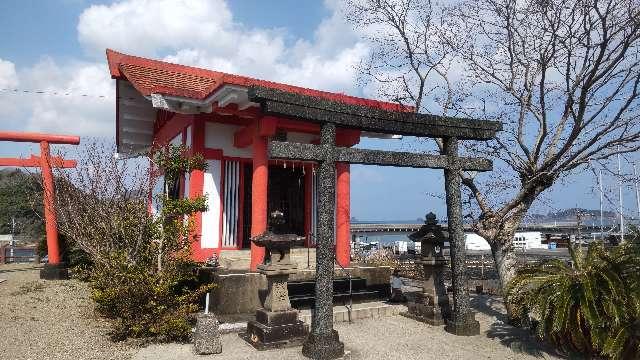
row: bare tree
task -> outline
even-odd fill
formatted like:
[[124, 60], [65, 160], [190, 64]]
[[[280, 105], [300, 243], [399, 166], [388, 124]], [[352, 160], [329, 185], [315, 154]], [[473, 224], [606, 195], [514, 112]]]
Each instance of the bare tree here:
[[151, 240], [157, 237], [153, 232], [153, 217], [148, 210], [148, 197], [157, 178], [151, 174], [147, 165], [139, 161], [126, 162], [114, 159], [115, 147], [104, 143], [94, 142], [84, 146], [79, 153], [78, 166], [72, 170], [56, 169], [56, 210], [60, 231], [76, 246], [90, 255], [92, 260], [104, 266], [111, 264], [110, 255], [123, 254], [125, 263], [135, 264], [141, 261], [149, 261], [148, 257], [150, 252]]
[[640, 3], [636, 0], [546, 0], [528, 1], [506, 0], [469, 0], [450, 5], [435, 5], [427, 0], [352, 0], [347, 7], [347, 18], [356, 25], [372, 30], [365, 33], [372, 41], [374, 49], [367, 65], [363, 67], [363, 75], [403, 93], [386, 97], [416, 107], [416, 111], [440, 112], [446, 116], [464, 116], [503, 121], [505, 129], [494, 142], [465, 149], [466, 153], [494, 157], [496, 169], [489, 177], [464, 174], [463, 181], [475, 211], [475, 231], [489, 241], [503, 288], [514, 275], [516, 259], [513, 249], [512, 239], [524, 216], [541, 194], [563, 178], [587, 168], [591, 162], [606, 162], [612, 155], [637, 151], [640, 146], [639, 86], [640, 82]]

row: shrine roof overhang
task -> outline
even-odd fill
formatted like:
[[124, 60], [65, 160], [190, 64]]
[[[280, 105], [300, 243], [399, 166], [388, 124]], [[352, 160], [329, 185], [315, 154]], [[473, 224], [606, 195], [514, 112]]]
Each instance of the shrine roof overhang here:
[[[230, 105], [241, 111], [251, 108], [259, 108], [260, 104], [249, 100], [248, 89], [253, 86], [296, 94], [314, 99], [390, 112], [412, 112], [414, 108], [394, 103], [356, 97], [339, 93], [328, 92], [188, 66], [129, 55], [107, 49], [106, 54], [111, 77], [117, 80], [116, 138], [119, 152], [134, 154], [143, 152], [150, 147], [153, 140], [153, 126], [158, 109], [175, 113], [194, 114], [215, 112]], [[385, 135], [374, 132], [364, 132], [362, 136], [393, 138], [392, 134]]]

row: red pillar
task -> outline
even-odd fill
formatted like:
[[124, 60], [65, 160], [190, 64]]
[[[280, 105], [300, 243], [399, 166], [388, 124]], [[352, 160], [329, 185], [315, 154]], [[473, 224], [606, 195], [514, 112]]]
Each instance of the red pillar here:
[[43, 196], [46, 231], [46, 237], [48, 253], [48, 260], [49, 264], [57, 264], [61, 263], [58, 237], [57, 222], [54, 204], [54, 198], [55, 194], [53, 176], [50, 164], [50, 156], [49, 143], [46, 141], [41, 141], [40, 144], [41, 153], [40, 159], [41, 163], [40, 164], [43, 182]]
[[348, 267], [350, 264], [350, 180], [350, 165], [347, 163], [336, 163], [336, 175], [337, 179], [336, 184], [336, 245], [335, 249], [337, 262], [344, 267]]
[[[193, 236], [191, 244], [192, 254], [192, 258], [197, 261], [205, 261], [214, 253], [213, 249], [202, 249], [202, 212], [197, 212], [194, 216], [194, 225]], [[204, 144], [205, 136], [205, 123], [203, 119], [193, 117], [191, 129], [192, 139], [191, 150], [192, 154], [203, 154], [205, 148]], [[204, 171], [200, 170], [195, 170], [190, 173], [189, 198], [193, 199], [203, 195], [204, 191]]]
[[[263, 136], [256, 130], [253, 141], [253, 164], [252, 187], [251, 237], [258, 236], [267, 230], [267, 211], [268, 169], [267, 138]], [[264, 248], [256, 246], [252, 241], [251, 246], [251, 257], [250, 270], [255, 271], [257, 267], [263, 260], [265, 251]]]

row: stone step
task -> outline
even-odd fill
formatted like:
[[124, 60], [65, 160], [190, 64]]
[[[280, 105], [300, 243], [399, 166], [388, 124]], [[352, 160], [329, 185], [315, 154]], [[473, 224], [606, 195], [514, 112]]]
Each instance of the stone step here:
[[[405, 305], [395, 304], [389, 304], [382, 302], [366, 302], [368, 303], [353, 304], [351, 316], [352, 321], [355, 321], [365, 319], [375, 319], [399, 315], [399, 314], [407, 309]], [[348, 322], [349, 320], [348, 310], [346, 306], [334, 306], [334, 322]], [[311, 309], [303, 309], [305, 310], [300, 310], [299, 319], [308, 324], [311, 324]]]
[[[402, 312], [407, 311], [407, 306], [400, 304], [389, 304], [382, 302], [368, 302], [353, 305], [352, 316], [352, 321], [368, 319], [377, 319], [385, 317], [397, 316]], [[220, 323], [219, 328], [221, 333], [236, 333], [245, 332], [247, 327], [247, 321], [235, 321], [237, 322]], [[334, 306], [334, 323], [339, 322], [349, 322], [347, 307], [344, 306]], [[309, 325], [311, 324], [311, 309], [304, 309], [299, 311], [298, 319]]]

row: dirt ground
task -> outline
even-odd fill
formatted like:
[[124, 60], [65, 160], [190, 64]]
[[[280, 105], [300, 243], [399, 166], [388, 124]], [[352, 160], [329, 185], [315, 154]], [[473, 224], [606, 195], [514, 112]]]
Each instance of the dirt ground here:
[[[142, 347], [128, 343], [113, 343], [108, 336], [109, 324], [95, 316], [87, 285], [76, 280], [64, 281], [41, 281], [38, 276], [39, 268], [32, 265], [0, 265], [0, 285], [0, 359], [71, 359], [76, 360], [93, 359], [303, 359], [298, 348], [258, 352], [239, 338], [237, 334], [225, 334], [222, 339], [223, 353], [218, 355], [202, 356], [193, 355], [190, 344], [158, 344]], [[335, 325], [351, 359], [547, 359], [556, 358], [549, 350], [532, 341], [526, 332], [503, 324], [504, 310], [498, 297], [478, 296], [471, 299], [478, 313], [477, 318], [481, 324], [481, 334], [473, 337], [459, 337], [448, 334], [441, 328], [420, 323], [401, 316], [359, 321], [353, 324], [339, 323]]]

